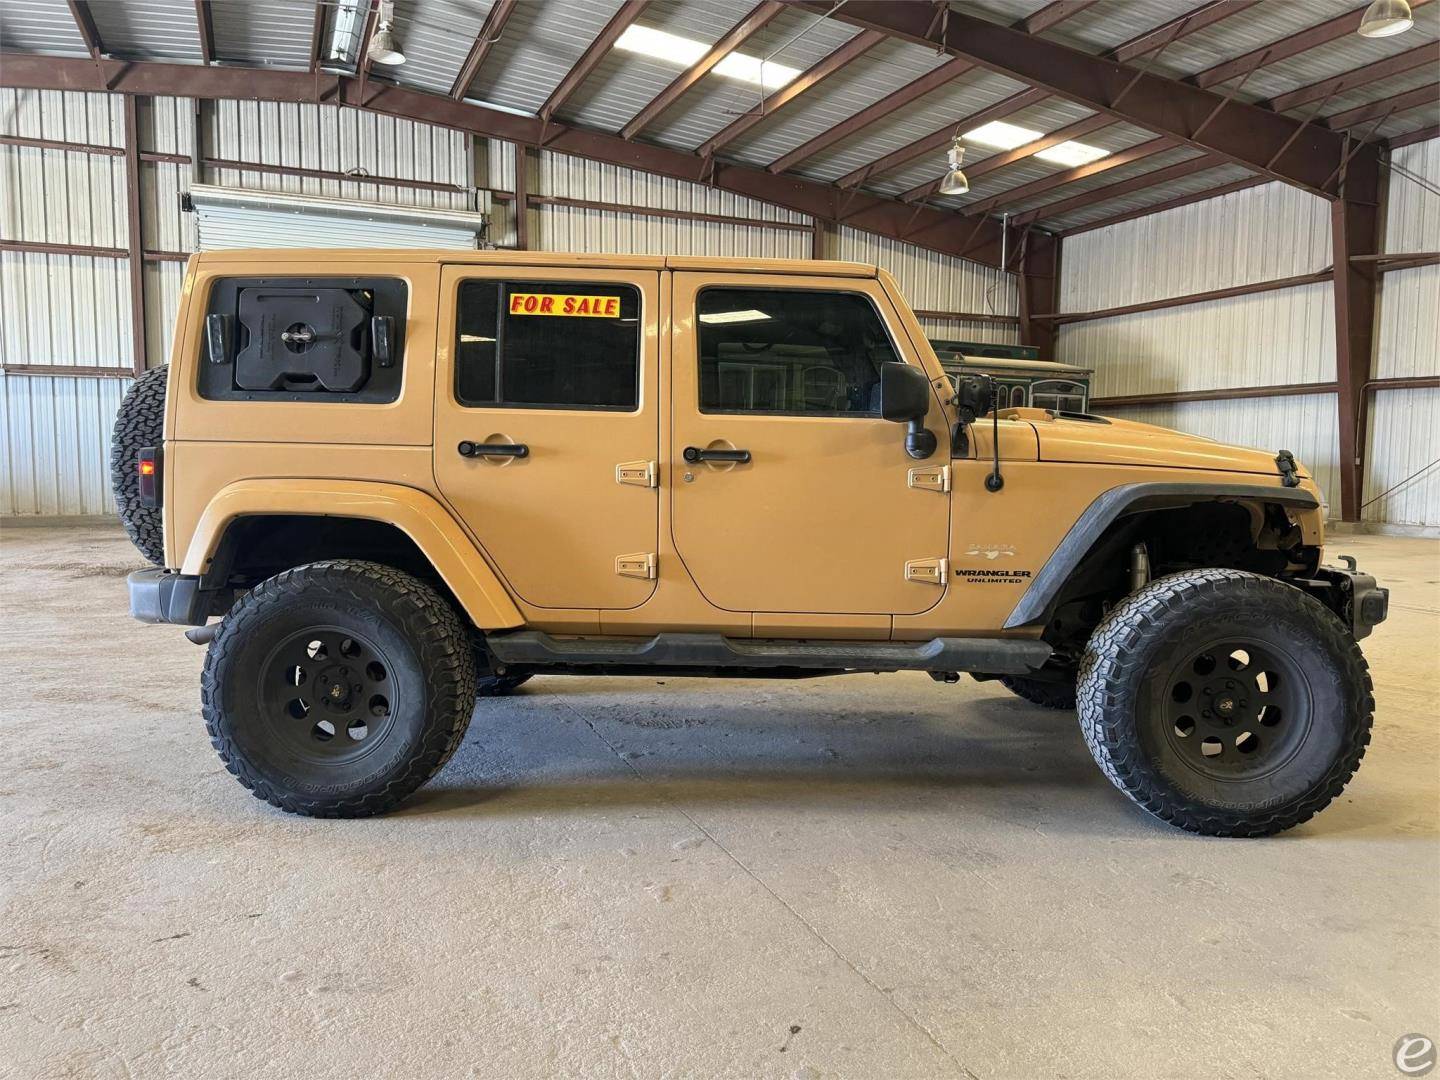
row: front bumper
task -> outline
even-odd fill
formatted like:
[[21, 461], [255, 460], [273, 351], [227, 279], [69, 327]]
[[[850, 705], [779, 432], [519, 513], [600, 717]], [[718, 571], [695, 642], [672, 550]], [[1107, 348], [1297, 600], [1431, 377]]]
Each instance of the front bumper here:
[[233, 598], [233, 591], [202, 588], [202, 578], [158, 568], [148, 568], [130, 573], [127, 578], [131, 617], [146, 623], [167, 623], [197, 626], [204, 625], [211, 614], [224, 614]]
[[1384, 621], [1388, 615], [1389, 590], [1378, 585], [1374, 576], [1358, 571], [1355, 559], [1349, 556], [1340, 557], [1347, 564], [1343, 567], [1323, 565], [1318, 568], [1314, 577], [1297, 582], [1338, 615], [1350, 628], [1354, 639], [1359, 640], [1369, 635], [1375, 626]]

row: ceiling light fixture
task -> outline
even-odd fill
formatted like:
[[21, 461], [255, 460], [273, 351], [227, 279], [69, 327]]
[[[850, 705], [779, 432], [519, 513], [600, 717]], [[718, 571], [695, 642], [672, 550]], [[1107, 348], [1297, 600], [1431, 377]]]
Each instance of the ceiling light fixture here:
[[1001, 150], [1009, 150], [1033, 141], [1041, 137], [1041, 132], [1002, 121], [992, 121], [966, 133], [963, 137], [966, 141]]
[[1371, 38], [1384, 38], [1402, 33], [1413, 27], [1413, 17], [1409, 3], [1404, 0], [1373, 0], [1365, 11], [1357, 31], [1360, 36]]
[[[711, 47], [703, 42], [633, 23], [616, 41], [615, 48], [679, 67], [690, 67], [708, 53]], [[798, 69], [738, 52], [732, 52], [714, 65], [713, 72], [725, 77], [760, 86], [768, 92], [784, 87], [801, 73]]]
[[381, 0], [378, 23], [367, 50], [368, 59], [373, 63], [389, 66], [397, 66], [405, 63], [405, 57], [394, 34], [393, 27], [393, 0]]
[[1110, 155], [1110, 151], [1087, 144], [1073, 141], [1065, 141], [1045, 150], [1038, 152], [1034, 156], [1042, 160], [1069, 167], [1075, 167], [1099, 160]]
[[947, 154], [947, 159], [950, 169], [939, 184], [938, 193], [944, 195], [965, 195], [970, 189], [969, 182], [961, 168], [963, 161], [965, 148], [958, 134], [953, 140]]

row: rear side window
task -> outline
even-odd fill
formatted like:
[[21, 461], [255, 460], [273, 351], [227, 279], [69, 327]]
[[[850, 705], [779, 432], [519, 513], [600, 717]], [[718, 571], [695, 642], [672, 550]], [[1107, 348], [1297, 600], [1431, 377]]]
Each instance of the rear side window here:
[[752, 412], [783, 415], [878, 416], [879, 365], [899, 357], [873, 303], [861, 293], [716, 287], [702, 290], [697, 299], [701, 411], [712, 413]]
[[214, 400], [367, 403], [384, 403], [396, 400], [401, 390], [408, 296], [407, 282], [393, 278], [287, 278], [224, 278], [216, 280], [207, 305], [198, 386], [201, 397]]
[[455, 391], [462, 406], [482, 407], [634, 410], [639, 403], [640, 297], [637, 288], [627, 285], [472, 280], [461, 283], [458, 299]]

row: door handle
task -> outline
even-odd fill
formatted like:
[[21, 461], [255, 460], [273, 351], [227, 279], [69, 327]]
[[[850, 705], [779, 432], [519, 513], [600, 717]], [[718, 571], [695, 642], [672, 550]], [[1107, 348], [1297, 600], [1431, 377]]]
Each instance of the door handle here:
[[467, 458], [486, 457], [505, 457], [524, 458], [529, 456], [529, 447], [525, 444], [500, 444], [478, 443], [467, 440], [458, 443], [457, 450], [460, 455]]
[[752, 459], [750, 451], [742, 449], [727, 450], [717, 449], [703, 449], [688, 445], [683, 451], [683, 457], [685, 461], [692, 464], [706, 461], [741, 463], [749, 463]]

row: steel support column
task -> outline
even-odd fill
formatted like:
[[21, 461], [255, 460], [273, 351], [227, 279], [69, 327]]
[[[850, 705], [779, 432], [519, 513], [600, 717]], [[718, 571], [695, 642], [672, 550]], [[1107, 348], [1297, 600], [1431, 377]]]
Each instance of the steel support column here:
[[1382, 180], [1378, 154], [1361, 154], [1352, 159], [1342, 179], [1341, 197], [1331, 204], [1335, 324], [1336, 328], [1336, 379], [1338, 386], [1338, 431], [1342, 521], [1359, 521], [1363, 487], [1366, 429], [1366, 384], [1369, 379], [1375, 340], [1376, 292], [1380, 274], [1375, 260], [1356, 257], [1372, 256], [1380, 250], [1380, 236]]
[[125, 147], [124, 151], [128, 222], [127, 267], [130, 288], [133, 368], [135, 376], [143, 374], [147, 367], [146, 344], [146, 317], [141, 182], [138, 114], [139, 96], [128, 95], [123, 98]]
[[1043, 317], [1057, 312], [1059, 307], [1061, 239], [1054, 234], [1031, 229], [1025, 235], [1018, 261], [1018, 277], [1020, 332], [1021, 344], [1039, 347], [1044, 359], [1055, 359], [1057, 330], [1055, 323]]

